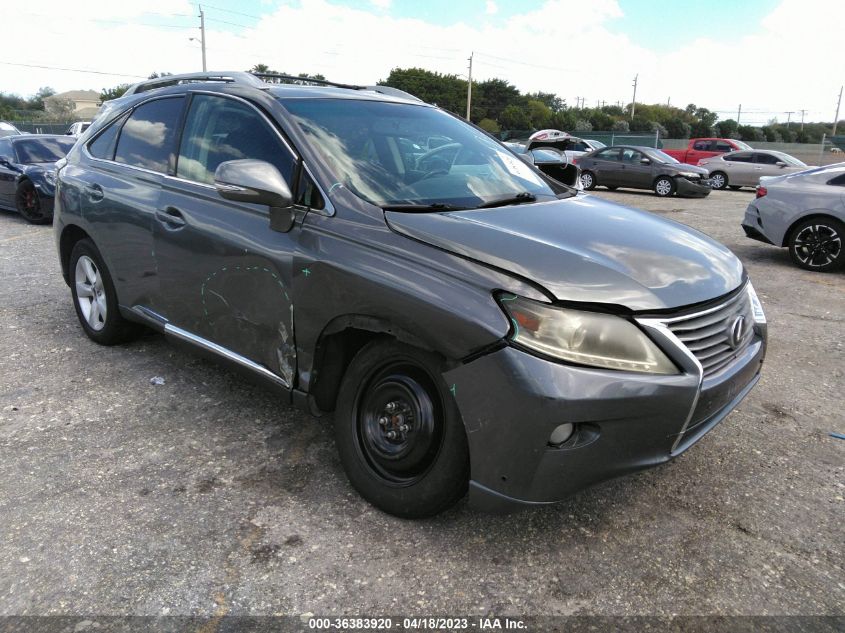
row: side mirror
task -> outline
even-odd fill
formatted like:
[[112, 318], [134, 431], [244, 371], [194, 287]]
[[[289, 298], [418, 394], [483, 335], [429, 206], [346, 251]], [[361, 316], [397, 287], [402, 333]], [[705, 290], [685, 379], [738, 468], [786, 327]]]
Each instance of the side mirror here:
[[787, 166], [787, 164], [786, 163], [782, 161], [779, 161], [775, 163], [777, 166], [783, 168]]
[[11, 165], [12, 161], [10, 157], [5, 155], [0, 155], [0, 164], [9, 165]]
[[252, 159], [225, 161], [216, 168], [214, 179], [216, 189], [223, 199], [270, 206], [271, 229], [280, 232], [289, 232], [294, 225], [294, 212], [292, 206], [292, 195], [286, 182], [277, 169], [268, 162]]
[[640, 161], [641, 164], [646, 165], [651, 164], [651, 160], [649, 158], [643, 157]]

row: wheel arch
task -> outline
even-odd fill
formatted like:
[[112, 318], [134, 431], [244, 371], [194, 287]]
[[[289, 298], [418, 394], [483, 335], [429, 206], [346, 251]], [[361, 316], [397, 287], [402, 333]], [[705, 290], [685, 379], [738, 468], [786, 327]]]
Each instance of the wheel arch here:
[[69, 224], [63, 228], [59, 241], [59, 252], [63, 278], [68, 285], [70, 284], [69, 271], [69, 264], [74, 245], [81, 240], [86, 238], [90, 239], [90, 235], [77, 225], [73, 224]]
[[392, 339], [428, 352], [434, 352], [444, 360], [444, 372], [450, 364], [444, 355], [418, 336], [383, 318], [369, 315], [350, 314], [336, 317], [322, 330], [315, 347], [312, 374], [308, 391], [320, 411], [333, 411], [342, 380], [351, 361], [358, 351], [373, 340], [380, 339]]
[[784, 233], [781, 246], [783, 247], [787, 247], [794, 231], [799, 224], [811, 219], [829, 219], [834, 221], [841, 225], [845, 225], [845, 222], [825, 210], [818, 210], [816, 211], [809, 212], [795, 219], [790, 225]]

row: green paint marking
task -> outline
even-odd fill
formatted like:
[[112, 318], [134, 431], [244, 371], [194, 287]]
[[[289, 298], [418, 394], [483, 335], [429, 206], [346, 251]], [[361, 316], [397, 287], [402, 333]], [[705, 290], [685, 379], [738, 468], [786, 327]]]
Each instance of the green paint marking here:
[[310, 275], [311, 273], [311, 272], [309, 268], [304, 268], [303, 267], [302, 272], [306, 277]]
[[502, 295], [501, 298], [502, 301], [513, 301], [519, 298], [515, 295], [511, 295], [505, 296], [507, 295]]
[[519, 335], [519, 326], [517, 322], [514, 318], [511, 318], [514, 328], [514, 333], [513, 338], [516, 339]]
[[456, 384], [452, 384], [452, 386], [450, 387], [450, 391], [454, 397], [455, 395], [456, 397]]

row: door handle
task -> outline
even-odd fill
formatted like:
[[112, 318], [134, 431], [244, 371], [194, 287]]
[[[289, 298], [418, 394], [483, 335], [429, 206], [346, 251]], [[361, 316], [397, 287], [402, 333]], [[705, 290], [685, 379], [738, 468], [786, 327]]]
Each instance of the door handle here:
[[104, 192], [102, 188], [99, 184], [94, 184], [86, 186], [89, 199], [94, 202], [100, 201], [104, 199]]
[[166, 207], [165, 209], [156, 211], [156, 218], [162, 223], [166, 225], [170, 228], [180, 228], [185, 226], [186, 222], [180, 211], [174, 207]]

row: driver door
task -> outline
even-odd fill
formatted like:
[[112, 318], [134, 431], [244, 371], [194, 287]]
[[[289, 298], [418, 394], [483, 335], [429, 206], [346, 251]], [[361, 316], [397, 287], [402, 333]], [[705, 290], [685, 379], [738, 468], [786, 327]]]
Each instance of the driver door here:
[[267, 206], [224, 200], [213, 185], [215, 169], [226, 160], [259, 159], [274, 165], [292, 188], [297, 157], [265, 115], [243, 100], [222, 95], [194, 94], [191, 98], [177, 158], [175, 174], [165, 178], [154, 225], [154, 246], [161, 291], [154, 309], [181, 331], [180, 338], [196, 337], [224, 348], [269, 370], [292, 387], [296, 365], [293, 316], [292, 263], [299, 233], [298, 226], [286, 233], [272, 230]]

